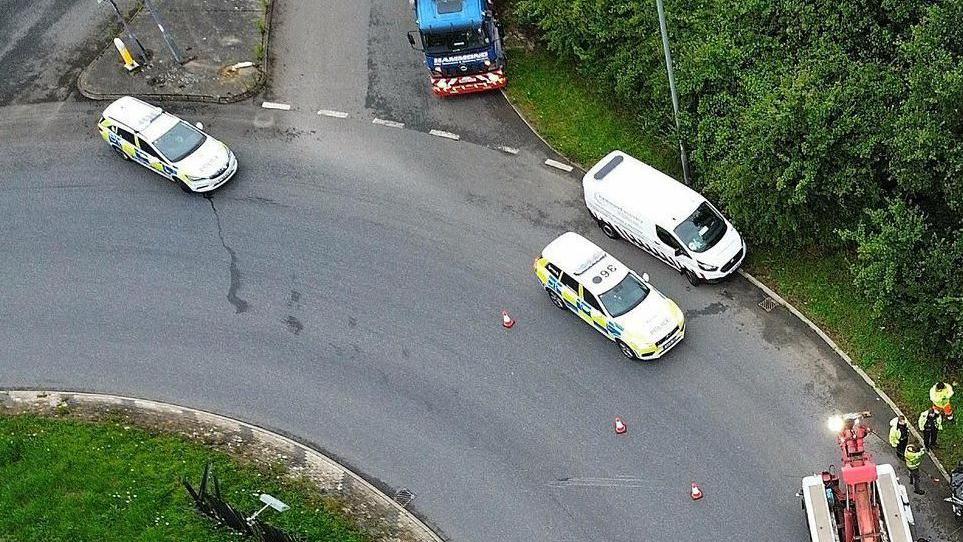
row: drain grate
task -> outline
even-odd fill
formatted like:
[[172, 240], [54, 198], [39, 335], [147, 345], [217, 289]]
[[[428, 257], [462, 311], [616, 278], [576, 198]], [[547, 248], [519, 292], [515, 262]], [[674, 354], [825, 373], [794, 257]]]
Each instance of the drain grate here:
[[414, 499], [416, 495], [411, 491], [406, 488], [402, 488], [396, 492], [394, 499], [397, 502], [403, 507], [405, 507]]
[[767, 312], [770, 312], [778, 305], [776, 301], [769, 297], [766, 297], [763, 301], [758, 304], [761, 308]]

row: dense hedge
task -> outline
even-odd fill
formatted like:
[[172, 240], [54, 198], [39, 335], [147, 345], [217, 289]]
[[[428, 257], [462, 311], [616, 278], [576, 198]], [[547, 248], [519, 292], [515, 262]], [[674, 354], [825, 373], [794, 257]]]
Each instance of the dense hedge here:
[[[963, 0], [944, 1], [898, 0], [665, 0], [683, 121], [683, 137], [690, 151], [697, 186], [720, 203], [754, 243], [791, 249], [809, 246], [855, 249], [854, 270], [856, 285], [873, 301], [879, 316], [911, 325], [928, 338], [927, 345], [956, 360], [963, 357], [963, 125]], [[581, 72], [613, 91], [629, 109], [640, 112], [640, 121], [668, 133], [674, 130], [655, 6], [653, 0], [514, 0], [513, 13], [520, 23], [533, 27], [552, 51], [575, 60]]]

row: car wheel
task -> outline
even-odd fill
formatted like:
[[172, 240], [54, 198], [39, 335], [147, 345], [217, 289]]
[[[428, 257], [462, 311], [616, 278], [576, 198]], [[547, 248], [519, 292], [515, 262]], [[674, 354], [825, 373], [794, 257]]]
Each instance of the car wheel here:
[[622, 354], [629, 359], [637, 361], [638, 357], [632, 349], [625, 342], [621, 341], [616, 341]]
[[119, 148], [113, 145], [109, 145], [120, 157], [126, 161], [130, 161], [131, 160], [130, 156], [129, 156]]
[[561, 297], [556, 293], [552, 291], [548, 291], [548, 294], [553, 304], [560, 309], [566, 310], [565, 304]]
[[698, 276], [692, 271], [688, 269], [684, 269], [684, 274], [689, 282], [693, 286], [699, 286], [701, 282]]
[[183, 192], [192, 194], [194, 193], [192, 189], [186, 185], [187, 184], [180, 180], [175, 180], [176, 184], [177, 183]]
[[619, 239], [622, 237], [615, 228], [610, 224], [604, 221], [600, 220], [598, 222], [599, 226], [603, 232], [606, 236], [612, 239]]

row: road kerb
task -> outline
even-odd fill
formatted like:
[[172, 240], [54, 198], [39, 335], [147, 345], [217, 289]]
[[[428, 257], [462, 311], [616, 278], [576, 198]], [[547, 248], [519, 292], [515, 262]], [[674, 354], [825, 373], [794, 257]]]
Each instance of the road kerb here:
[[131, 408], [156, 414], [188, 416], [200, 425], [214, 426], [225, 432], [247, 432], [257, 441], [266, 445], [303, 453], [305, 464], [327, 472], [332, 472], [351, 479], [352, 485], [360, 486], [368, 496], [397, 511], [397, 527], [415, 535], [418, 542], [443, 542], [442, 538], [406, 508], [360, 476], [328, 456], [291, 438], [253, 424], [211, 412], [163, 402], [120, 395], [52, 390], [0, 390], [0, 402], [10, 401], [34, 405], [45, 405], [50, 409], [62, 404], [108, 405], [119, 408]]
[[[738, 273], [778, 303], [783, 306], [798, 319], [804, 323], [841, 357], [876, 393], [897, 415], [905, 416], [908, 422], [907, 426], [912, 434], [919, 442], [923, 442], [923, 438], [913, 423], [914, 417], [906, 416], [897, 405], [875, 382], [867, 373], [852, 360], [850, 356], [837, 345], [834, 340], [812, 321], [774, 291], [742, 268], [739, 268]], [[931, 450], [927, 450], [928, 456], [944, 478], [949, 481], [949, 473]]]

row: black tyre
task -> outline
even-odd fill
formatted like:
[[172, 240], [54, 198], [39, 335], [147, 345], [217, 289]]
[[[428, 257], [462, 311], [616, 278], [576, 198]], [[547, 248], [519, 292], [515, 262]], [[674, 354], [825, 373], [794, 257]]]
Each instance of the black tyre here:
[[697, 275], [692, 271], [686, 268], [683, 272], [689, 282], [693, 286], [699, 286], [701, 283], [701, 281]]
[[192, 194], [194, 193], [192, 189], [189, 187], [182, 181], [176, 178], [174, 182], [176, 182], [183, 192]]
[[629, 359], [634, 360], [639, 359], [633, 350], [624, 342], [619, 340], [620, 341], [616, 341], [622, 354]]
[[561, 297], [555, 292], [548, 290], [548, 294], [553, 304], [559, 309], [566, 310], [565, 304]]
[[615, 228], [610, 224], [602, 220], [598, 220], [598, 224], [600, 228], [606, 236], [612, 239], [619, 239], [622, 237]]
[[130, 161], [131, 160], [130, 156], [129, 156], [119, 148], [113, 145], [109, 145], [120, 157], [126, 161]]

